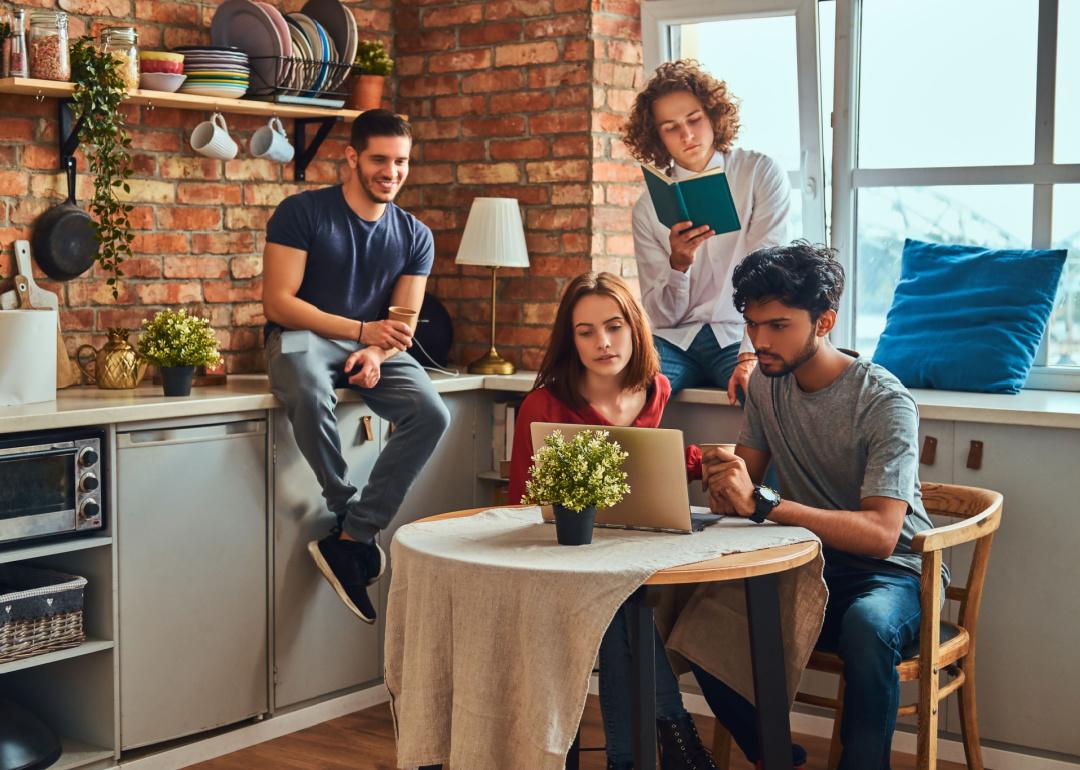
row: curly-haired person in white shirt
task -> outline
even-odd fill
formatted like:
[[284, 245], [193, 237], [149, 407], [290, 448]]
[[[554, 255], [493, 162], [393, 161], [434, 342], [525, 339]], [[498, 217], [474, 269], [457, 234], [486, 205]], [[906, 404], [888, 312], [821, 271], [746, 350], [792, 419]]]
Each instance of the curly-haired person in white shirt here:
[[660, 222], [648, 192], [643, 193], [633, 209], [633, 237], [643, 304], [651, 320], [663, 372], [671, 382], [673, 394], [687, 387], [708, 386], [726, 388], [732, 404], [743, 395], [757, 360], [744, 330], [744, 321], [732, 303], [732, 272], [745, 256], [762, 247], [787, 244], [791, 194], [786, 172], [770, 156], [733, 146], [740, 126], [737, 101], [724, 82], [714, 78], [690, 59], [662, 64], [637, 98], [624, 129], [623, 140], [633, 157], [679, 180], [716, 167], [724, 168], [742, 228], [737, 231], [716, 235], [708, 226], [682, 222], [669, 229]]

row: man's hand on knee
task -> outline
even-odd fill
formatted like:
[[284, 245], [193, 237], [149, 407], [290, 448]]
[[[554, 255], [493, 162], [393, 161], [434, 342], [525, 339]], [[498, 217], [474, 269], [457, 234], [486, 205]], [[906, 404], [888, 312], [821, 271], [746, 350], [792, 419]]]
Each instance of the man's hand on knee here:
[[344, 370], [348, 376], [349, 383], [361, 388], [373, 388], [378, 382], [381, 375], [381, 364], [385, 357], [378, 348], [368, 347], [352, 353], [345, 361]]

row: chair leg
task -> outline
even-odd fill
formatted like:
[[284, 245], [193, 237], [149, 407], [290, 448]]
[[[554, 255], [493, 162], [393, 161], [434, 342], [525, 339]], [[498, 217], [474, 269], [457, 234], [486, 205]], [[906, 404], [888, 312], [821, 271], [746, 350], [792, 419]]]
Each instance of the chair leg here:
[[718, 770], [729, 770], [732, 738], [731, 734], [723, 724], [718, 720], [714, 720], [715, 724], [713, 736], [712, 749], [713, 760], [714, 764]]
[[963, 667], [965, 682], [958, 690], [958, 704], [961, 721], [961, 730], [968, 770], [984, 770], [977, 717], [975, 675], [973, 660], [969, 658], [964, 661]]
[[841, 724], [843, 715], [843, 704], [845, 692], [845, 681], [842, 674], [839, 679], [833, 728], [830, 743], [828, 762], [827, 766], [829, 770], [836, 770], [839, 764], [842, 747], [840, 737]]
[[[920, 677], [920, 689], [917, 722], [917, 770], [937, 770], [937, 757], [940, 703], [937, 697], [937, 686], [929, 687], [924, 684], [922, 675]], [[936, 673], [928, 676], [937, 677]]]

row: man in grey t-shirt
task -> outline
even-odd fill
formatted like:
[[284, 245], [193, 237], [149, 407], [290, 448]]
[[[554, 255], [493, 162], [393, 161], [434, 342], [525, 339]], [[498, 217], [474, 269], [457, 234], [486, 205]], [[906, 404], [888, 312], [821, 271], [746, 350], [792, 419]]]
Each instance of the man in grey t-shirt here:
[[[743, 315], [760, 363], [749, 383], [743, 426], [735, 453], [713, 448], [703, 457], [713, 510], [810, 529], [823, 540], [829, 599], [818, 647], [838, 652], [843, 661], [845, 681], [840, 770], [888, 770], [899, 697], [897, 666], [903, 650], [916, 641], [920, 623], [919, 580], [922, 558], [910, 550], [913, 535], [932, 526], [922, 505], [917, 474], [918, 413], [913, 399], [897, 379], [881, 367], [832, 346], [827, 337], [834, 325], [844, 282], [844, 271], [829, 249], [795, 241], [793, 245], [759, 250], [746, 258], [734, 272], [734, 303]], [[753, 706], [713, 676], [695, 666], [695, 672], [711, 707], [752, 763], [759, 757]], [[760, 484], [770, 460], [775, 463], [780, 481], [779, 492]]]

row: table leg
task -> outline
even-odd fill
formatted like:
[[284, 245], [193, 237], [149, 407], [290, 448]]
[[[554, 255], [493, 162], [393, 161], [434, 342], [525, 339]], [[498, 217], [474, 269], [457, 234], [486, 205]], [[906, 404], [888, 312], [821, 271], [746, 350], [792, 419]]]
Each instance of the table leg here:
[[567, 755], [565, 763], [565, 770], [579, 770], [580, 764], [580, 744], [581, 732], [580, 725]]
[[635, 743], [635, 769], [640, 770], [656, 770], [656, 710], [655, 653], [653, 607], [655, 603], [652, 593], [647, 586], [642, 586], [628, 599], [629, 631], [633, 662], [632, 671], [633, 707]]
[[792, 758], [789, 711], [781, 626], [777, 574], [769, 574], [746, 579], [745, 588], [751, 650], [752, 668], [760, 745], [764, 770], [792, 770]]

